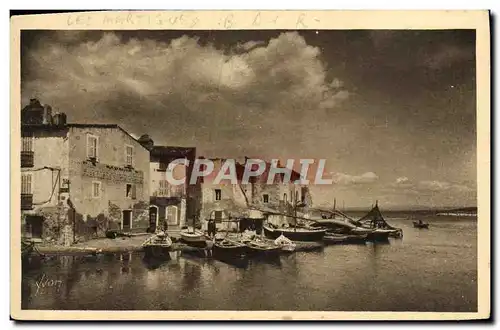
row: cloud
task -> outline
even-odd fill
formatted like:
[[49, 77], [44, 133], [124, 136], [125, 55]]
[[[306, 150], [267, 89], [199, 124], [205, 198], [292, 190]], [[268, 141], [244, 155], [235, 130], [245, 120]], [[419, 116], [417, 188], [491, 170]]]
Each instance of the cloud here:
[[396, 179], [396, 184], [400, 184], [407, 183], [410, 181], [408, 177], [400, 177]]
[[[327, 78], [326, 68], [320, 57], [320, 49], [307, 44], [304, 38], [296, 32], [286, 32], [267, 41], [249, 41], [239, 45], [239, 52], [234, 54], [209, 44], [203, 44], [195, 37], [183, 36], [169, 41], [150, 38], [124, 38], [124, 32], [93, 32], [92, 39], [86, 34], [66, 31], [62, 33], [43, 32], [30, 48], [23, 63], [22, 98], [23, 105], [28, 104], [30, 97], [37, 97], [57, 110], [67, 112], [69, 122], [119, 122], [126, 129], [138, 135], [149, 133], [157, 143], [197, 145], [209, 153], [219, 148], [229, 153], [244, 152], [259, 152], [265, 142], [274, 139], [273, 147], [280, 150], [302, 143], [301, 127], [313, 122], [322, 122], [321, 116], [326, 116], [325, 110], [334, 109], [350, 95], [337, 78]], [[231, 141], [231, 146], [227, 148], [227, 141]], [[317, 132], [306, 132], [311, 136]], [[295, 129], [296, 134], [288, 134]]]
[[359, 175], [352, 175], [341, 173], [332, 173], [334, 183], [342, 185], [348, 185], [363, 184], [372, 183], [378, 180], [379, 177], [374, 173], [372, 172], [366, 172], [366, 173]]
[[413, 194], [426, 194], [445, 193], [443, 192], [454, 194], [459, 193], [471, 193], [475, 191], [475, 189], [463, 184], [458, 184], [444, 181], [432, 180], [425, 180], [417, 182], [413, 182], [412, 180], [405, 176], [399, 177], [391, 184], [386, 187], [384, 191], [393, 193], [398, 194], [402, 193]]
[[475, 190], [465, 185], [457, 184], [453, 184], [449, 182], [439, 181], [420, 181], [419, 184], [417, 188], [420, 190], [435, 192], [443, 192], [447, 191], [458, 192], [471, 192]]

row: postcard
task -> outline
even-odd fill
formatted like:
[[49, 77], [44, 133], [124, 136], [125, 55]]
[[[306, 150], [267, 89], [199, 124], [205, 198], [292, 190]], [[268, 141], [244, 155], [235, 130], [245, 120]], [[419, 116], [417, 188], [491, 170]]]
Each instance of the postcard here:
[[11, 16], [11, 317], [16, 320], [468, 320], [490, 318], [490, 44], [488, 11], [107, 11]]

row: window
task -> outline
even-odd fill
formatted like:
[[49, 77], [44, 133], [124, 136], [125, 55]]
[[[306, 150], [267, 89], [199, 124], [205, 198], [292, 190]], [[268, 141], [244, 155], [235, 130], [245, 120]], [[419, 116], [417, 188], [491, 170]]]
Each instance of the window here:
[[91, 135], [87, 135], [87, 157], [93, 159], [98, 159], [98, 137], [96, 136]]
[[133, 167], [133, 153], [134, 149], [133, 146], [127, 145], [125, 146], [126, 160], [126, 165], [131, 167], [132, 165]]
[[287, 203], [287, 195], [288, 194], [284, 193], [283, 198], [284, 202]]
[[32, 194], [32, 174], [30, 173], [26, 174], [22, 174], [21, 177], [21, 194]]
[[218, 223], [222, 223], [222, 211], [216, 211], [214, 212], [215, 222]]
[[159, 196], [168, 197], [168, 187], [167, 180], [160, 180], [159, 183], [159, 189], [158, 194]]
[[93, 181], [92, 184], [92, 197], [95, 198], [100, 198], [101, 196], [101, 182], [95, 181]]
[[136, 199], [136, 186], [131, 184], [127, 184], [126, 187], [126, 197], [129, 198]]
[[220, 201], [221, 199], [221, 189], [215, 189], [215, 199], [216, 201]]
[[295, 191], [295, 198], [294, 203], [296, 203], [297, 204], [299, 200], [299, 195], [298, 191]]
[[263, 203], [269, 203], [269, 196], [268, 194], [264, 194], [263, 197]]
[[22, 139], [21, 151], [24, 152], [33, 152], [33, 137], [31, 136], [23, 136]]
[[167, 218], [167, 223], [170, 225], [178, 225], [178, 210], [177, 206], [171, 205], [166, 208]]

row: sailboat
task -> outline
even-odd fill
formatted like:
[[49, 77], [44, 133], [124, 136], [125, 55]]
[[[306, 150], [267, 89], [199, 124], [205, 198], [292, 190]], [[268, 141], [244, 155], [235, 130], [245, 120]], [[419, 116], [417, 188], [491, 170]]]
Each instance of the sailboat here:
[[193, 222], [191, 230], [189, 227], [180, 231], [180, 235], [182, 240], [189, 245], [197, 247], [205, 247], [206, 245], [206, 236], [204, 232], [195, 228], [195, 217], [193, 217]]
[[[283, 236], [293, 241], [322, 241], [327, 229], [323, 228], [315, 228], [308, 226], [298, 226], [297, 223], [298, 216], [297, 215], [297, 207], [301, 206], [298, 202], [295, 196], [293, 205], [294, 207], [294, 215], [292, 216], [294, 219], [294, 223], [293, 228], [285, 227], [278, 228], [270, 223], [267, 223], [263, 225], [264, 232], [265, 236], [272, 239], [276, 239], [281, 236]], [[310, 220], [305, 218], [301, 218], [305, 220]]]
[[369, 233], [367, 239], [374, 241], [387, 241], [389, 237], [402, 237], [403, 235], [402, 229], [393, 227], [387, 223], [382, 215], [378, 206], [378, 202], [377, 200], [375, 206], [364, 216], [360, 219], [356, 221], [356, 224], [363, 228], [372, 229], [373, 231]]

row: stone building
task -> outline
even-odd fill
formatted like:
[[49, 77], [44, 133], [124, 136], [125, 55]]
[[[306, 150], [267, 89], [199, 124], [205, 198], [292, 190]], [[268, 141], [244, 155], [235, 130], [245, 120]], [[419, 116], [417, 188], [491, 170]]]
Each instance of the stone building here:
[[149, 223], [149, 151], [119, 126], [114, 124], [78, 124], [66, 123], [66, 114], [53, 114], [49, 106], [42, 106], [38, 100], [34, 99], [21, 111], [21, 197], [22, 231], [23, 236], [39, 241], [45, 240], [68, 245], [77, 240], [83, 240], [102, 235], [108, 229], [128, 231], [144, 231]]
[[[139, 142], [150, 151], [150, 180], [149, 184], [150, 208], [150, 221], [149, 230], [154, 231], [158, 228], [162, 228], [166, 222], [169, 231], [174, 231], [179, 230], [196, 219], [200, 209], [199, 200], [199, 185], [189, 185], [190, 177], [196, 156], [196, 148], [190, 147], [156, 146], [151, 138], [147, 135], [144, 135], [139, 138]], [[170, 183], [166, 176], [170, 174], [174, 180], [183, 180], [185, 183], [176, 185]], [[170, 171], [169, 166], [173, 161], [180, 159], [187, 161], [185, 164], [176, 164]]]
[[[275, 175], [273, 182], [268, 184], [268, 177], [272, 164], [266, 161], [266, 168], [262, 174], [256, 177], [251, 177], [249, 183], [241, 184], [248, 157], [244, 161], [235, 163], [238, 185], [224, 180], [219, 183], [215, 184], [212, 176], [202, 182], [201, 189], [202, 198], [201, 213], [203, 228], [206, 228], [206, 221], [214, 218], [218, 228], [225, 230], [238, 230], [238, 223], [234, 219], [247, 219], [251, 217], [250, 208], [257, 209], [271, 213], [277, 213], [281, 215], [270, 215], [267, 219], [277, 225], [293, 222], [293, 218], [284, 215], [293, 213], [293, 205], [295, 200], [306, 205], [312, 205], [307, 186], [293, 183], [301, 177], [296, 171], [290, 170], [290, 183], [284, 183], [284, 174]], [[225, 159], [211, 159], [214, 164], [213, 173], [217, 174], [225, 161]], [[283, 168], [279, 162], [276, 166]]]

